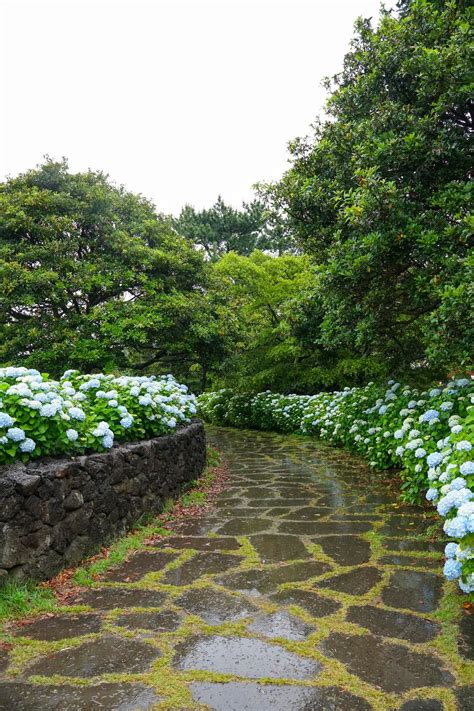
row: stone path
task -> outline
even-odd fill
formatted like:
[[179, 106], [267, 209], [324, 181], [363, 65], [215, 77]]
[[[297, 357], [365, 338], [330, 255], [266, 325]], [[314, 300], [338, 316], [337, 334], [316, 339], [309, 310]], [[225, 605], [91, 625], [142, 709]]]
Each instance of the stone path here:
[[348, 455], [305, 439], [211, 428], [210, 439], [224, 452], [231, 471], [230, 484], [210, 512], [186, 521], [165, 543], [139, 551], [93, 587], [84, 590], [71, 608], [12, 631], [12, 651], [0, 653], [0, 709], [27, 711], [118, 709], [125, 711], [165, 708], [229, 711], [358, 711], [392, 709], [407, 711], [465, 711], [474, 709], [474, 688], [468, 685], [474, 670], [472, 615], [463, 614], [459, 633], [456, 619], [462, 602], [440, 575], [440, 546], [421, 539], [432, 519], [401, 505], [362, 464]]

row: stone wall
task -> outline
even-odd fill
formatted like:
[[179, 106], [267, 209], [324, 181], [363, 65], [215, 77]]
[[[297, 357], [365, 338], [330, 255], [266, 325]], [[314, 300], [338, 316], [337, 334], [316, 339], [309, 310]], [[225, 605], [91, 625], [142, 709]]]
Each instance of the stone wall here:
[[170, 435], [139, 442], [117, 445], [107, 452], [68, 458], [44, 459], [0, 467], [0, 583], [11, 577], [19, 578], [48, 579], [63, 568], [75, 565], [85, 556], [97, 550], [100, 546], [130, 529], [143, 514], [155, 514], [160, 512], [166, 499], [176, 494], [182, 485], [199, 477], [205, 465], [206, 447], [204, 427], [200, 421], [196, 421]]

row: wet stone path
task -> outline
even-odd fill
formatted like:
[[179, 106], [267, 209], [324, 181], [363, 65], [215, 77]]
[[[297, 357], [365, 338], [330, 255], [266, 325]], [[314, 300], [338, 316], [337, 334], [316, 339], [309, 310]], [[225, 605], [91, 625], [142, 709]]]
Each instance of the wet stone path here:
[[198, 517], [183, 521], [169, 539], [138, 551], [92, 586], [83, 590], [72, 606], [63, 608], [60, 615], [36, 620], [27, 626], [10, 628], [11, 651], [0, 651], [0, 709], [27, 711], [114, 709], [125, 711], [152, 709], [215, 709], [219, 711], [358, 711], [390, 709], [404, 711], [466, 711], [474, 708], [472, 623], [464, 614], [459, 637], [457, 615], [462, 602], [441, 576], [441, 546], [423, 539], [434, 519], [401, 505], [366, 467], [348, 455], [306, 439], [211, 428], [208, 438], [223, 452], [230, 469], [229, 485], [210, 510]]

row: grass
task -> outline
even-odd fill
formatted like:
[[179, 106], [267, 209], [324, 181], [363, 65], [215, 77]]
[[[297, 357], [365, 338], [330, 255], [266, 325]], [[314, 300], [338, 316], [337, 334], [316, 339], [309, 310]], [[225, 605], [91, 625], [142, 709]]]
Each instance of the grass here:
[[31, 582], [26, 582], [8, 581], [5, 586], [0, 589], [0, 620], [6, 620], [24, 617], [32, 612], [40, 613], [53, 611], [58, 605], [56, 598], [51, 590], [38, 584]]

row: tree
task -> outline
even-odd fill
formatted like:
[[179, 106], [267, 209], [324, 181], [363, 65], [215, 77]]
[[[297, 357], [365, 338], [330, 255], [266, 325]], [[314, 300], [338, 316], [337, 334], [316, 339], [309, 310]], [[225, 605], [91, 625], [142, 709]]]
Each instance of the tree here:
[[262, 203], [255, 201], [244, 203], [240, 211], [226, 204], [220, 196], [211, 208], [200, 211], [189, 205], [185, 206], [174, 224], [178, 233], [185, 236], [196, 246], [204, 251], [207, 259], [215, 261], [221, 256], [231, 251], [248, 257], [255, 249], [264, 249], [281, 253], [292, 247], [292, 239], [287, 225], [283, 219], [264, 207]]
[[216, 282], [215, 289], [225, 295], [229, 311], [238, 315], [240, 331], [235, 331], [235, 347], [214, 372], [213, 381], [214, 387], [225, 385], [246, 390], [251, 389], [260, 390], [269, 388], [280, 391], [304, 391], [316, 387], [306, 361], [307, 354], [293, 334], [295, 306], [302, 295], [313, 285], [314, 277], [307, 257], [290, 255], [273, 256], [257, 250], [247, 257], [230, 252], [213, 265]]
[[369, 359], [387, 373], [428, 367], [440, 373], [472, 363], [473, 324], [472, 317], [472, 264], [469, 260], [469, 240], [472, 233], [472, 194], [470, 146], [473, 134], [472, 70], [469, 37], [472, 9], [462, 2], [434, 2], [414, 0], [404, 2], [399, 15], [382, 10], [379, 26], [374, 29], [369, 21], [360, 19], [356, 25], [356, 34], [340, 74], [326, 84], [332, 92], [327, 105], [327, 120], [316, 122], [312, 138], [294, 140], [290, 146], [293, 165], [278, 184], [262, 186], [261, 194], [286, 213], [300, 245], [312, 255], [318, 271], [318, 340], [323, 346], [351, 354], [356, 363]]
[[92, 172], [71, 174], [66, 163], [48, 160], [45, 164], [0, 185], [0, 358], [3, 362], [28, 364], [57, 374], [68, 366], [87, 370], [129, 368], [139, 371], [172, 368], [184, 372], [201, 359], [207, 346], [206, 362], [222, 355], [226, 348], [219, 340], [219, 312], [206, 295], [208, 270], [201, 255], [183, 238], [177, 235], [169, 220], [157, 215], [151, 203], [112, 184], [105, 174]]

